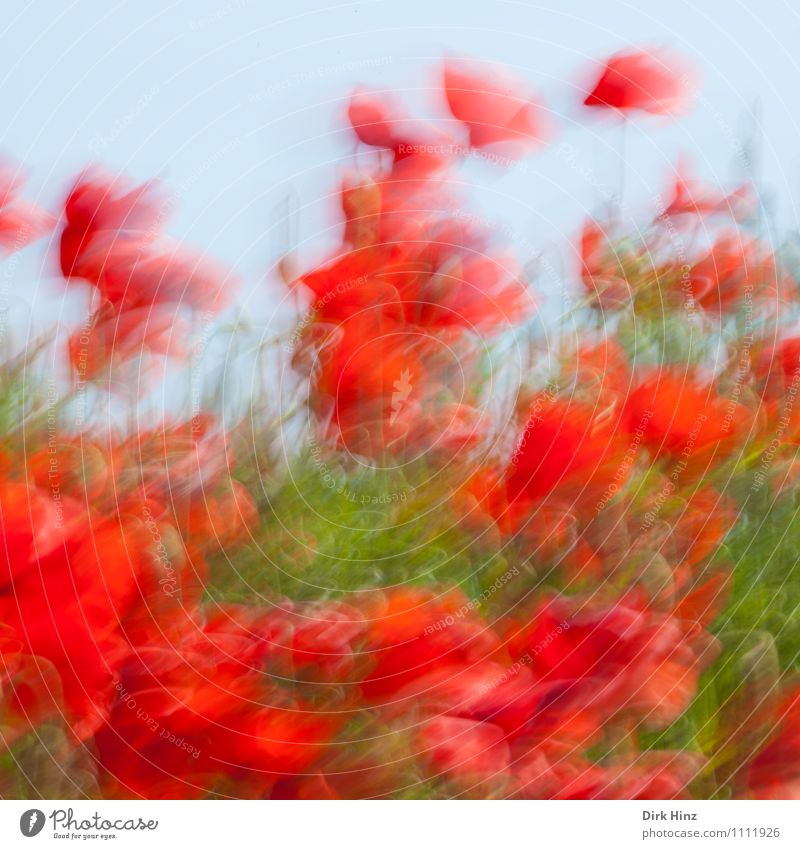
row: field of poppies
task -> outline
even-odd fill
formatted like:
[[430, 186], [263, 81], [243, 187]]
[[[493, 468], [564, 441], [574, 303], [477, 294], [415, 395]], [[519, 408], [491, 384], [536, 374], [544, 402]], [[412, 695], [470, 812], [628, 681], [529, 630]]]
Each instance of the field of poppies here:
[[[769, 238], [757, 184], [704, 185], [676, 165], [661, 197], [631, 225], [619, 195], [577, 227], [562, 273], [515, 253], [505, 231], [473, 205], [458, 169], [477, 158], [491, 168], [530, 167], [559, 130], [543, 100], [521, 79], [478, 60], [448, 58], [435, 73], [438, 117], [422, 119], [390, 92], [356, 88], [346, 105], [353, 159], [338, 171], [339, 246], [321, 259], [291, 250], [273, 270], [294, 309], [292, 326], [229, 326], [236, 282], [225, 268], [167, 235], [173, 203], [166, 188], [92, 167], [75, 178], [60, 210], [29, 204], [18, 168], [7, 162], [0, 174], [0, 247], [8, 258], [37, 241], [57, 258], [62, 287], [87, 297], [87, 320], [8, 352], [0, 371], [0, 528], [0, 798], [800, 799], [800, 576], [797, 535], [800, 531], [800, 310], [793, 244]], [[686, 62], [661, 50], [616, 53], [593, 70], [575, 108], [618, 124], [680, 120], [699, 84]], [[226, 352], [222, 379], [210, 376], [202, 355], [221, 343]], [[542, 306], [562, 285], [566, 312]]]

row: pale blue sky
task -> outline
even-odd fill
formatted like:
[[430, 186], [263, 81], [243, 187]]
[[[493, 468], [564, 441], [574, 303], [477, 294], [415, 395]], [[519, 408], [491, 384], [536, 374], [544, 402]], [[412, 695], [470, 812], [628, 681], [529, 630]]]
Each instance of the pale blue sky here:
[[[526, 168], [506, 171], [472, 165], [464, 172], [487, 210], [513, 225], [520, 253], [569, 242], [585, 213], [597, 205], [599, 189], [616, 181], [616, 130], [583, 114], [575, 84], [589, 60], [630, 45], [665, 44], [685, 52], [699, 66], [703, 79], [702, 96], [693, 113], [677, 124], [644, 119], [636, 123], [627, 141], [629, 200], [647, 202], [662, 185], [680, 150], [693, 154], [699, 174], [712, 181], [727, 181], [741, 170], [739, 146], [742, 117], [759, 97], [763, 108], [763, 178], [778, 200], [779, 221], [786, 227], [795, 223], [800, 143], [798, 114], [800, 19], [788, 2], [606, 2], [562, 0], [558, 3], [420, 0], [346, 3], [254, 1], [124, 2], [28, 3], [6, 0], [0, 38], [3, 115], [0, 149], [23, 164], [31, 179], [31, 196], [53, 207], [71, 175], [91, 161], [101, 161], [141, 179], [160, 174], [177, 195], [179, 211], [171, 230], [237, 268], [252, 290], [289, 236], [281, 215], [288, 195], [299, 209], [297, 238], [306, 251], [320, 250], [332, 239], [329, 194], [353, 145], [337, 130], [344, 99], [355, 82], [395, 87], [420, 104], [443, 51], [504, 61], [539, 90], [558, 117], [561, 132], [550, 150], [529, 160]], [[2, 273], [11, 305], [52, 293], [52, 268], [44, 247], [31, 250]], [[265, 302], [261, 293], [257, 303], [241, 296], [243, 310], [261, 313]]]

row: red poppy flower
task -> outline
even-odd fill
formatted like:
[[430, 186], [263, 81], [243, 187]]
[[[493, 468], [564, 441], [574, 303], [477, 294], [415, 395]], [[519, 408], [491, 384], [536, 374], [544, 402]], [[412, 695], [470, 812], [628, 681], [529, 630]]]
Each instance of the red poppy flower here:
[[625, 467], [621, 462], [624, 451], [619, 435], [619, 407], [617, 399], [610, 395], [601, 407], [555, 397], [538, 406], [534, 405], [513, 456], [507, 475], [508, 498], [535, 501], [552, 497], [580, 507], [595, 503], [617, 475], [624, 475]]
[[149, 798], [194, 798], [223, 791], [225, 784], [236, 785], [229, 795], [261, 797], [269, 793], [280, 776], [303, 774], [321, 758], [343, 720], [333, 714], [317, 713], [271, 684], [257, 666], [267, 661], [271, 645], [251, 628], [256, 623], [236, 622], [237, 611], [229, 611], [222, 621], [214, 619], [200, 632], [187, 630], [176, 646], [145, 648], [120, 671], [115, 687], [116, 698], [110, 722], [95, 736], [100, 760], [105, 771], [104, 784], [109, 795], [140, 795]]
[[434, 668], [416, 677], [394, 694], [394, 699], [389, 704], [389, 712], [405, 713], [413, 708], [421, 715], [449, 714], [489, 723], [502, 730], [506, 738], [510, 739], [526, 732], [532, 719], [540, 708], [547, 688], [542, 687], [524, 664], [512, 665], [503, 654], [495, 649], [494, 654], [502, 663], [495, 660], [469, 660], [462, 658], [459, 662], [448, 663], [446, 658]]
[[80, 740], [91, 736], [107, 714], [113, 697], [112, 680], [114, 672], [132, 650], [124, 635], [124, 623], [139, 602], [159, 590], [151, 550], [154, 541], [140, 521], [109, 519], [95, 519], [92, 523], [91, 535], [87, 535], [88, 518], [78, 525], [72, 522], [73, 531], [59, 548], [37, 560], [37, 568], [16, 578], [12, 589], [0, 595], [0, 617], [14, 628], [29, 653], [47, 658], [59, 669], [70, 728]]
[[405, 434], [400, 415], [408, 404], [419, 404], [429, 391], [428, 368], [423, 363], [422, 349], [430, 345], [430, 340], [420, 334], [406, 333], [398, 326], [388, 323], [378, 324], [373, 315], [363, 313], [334, 332], [319, 352], [314, 378], [312, 402], [318, 415], [341, 444], [358, 453], [372, 454], [388, 443], [402, 438]]
[[167, 203], [157, 197], [152, 183], [130, 189], [124, 180], [87, 176], [78, 181], [64, 204], [66, 222], [61, 238], [60, 260], [62, 273], [66, 279], [81, 278], [98, 288], [104, 298], [119, 309], [132, 309], [166, 303], [185, 304], [194, 308], [219, 309], [222, 305], [224, 272], [211, 264], [206, 258], [193, 255], [180, 246], [161, 239], [161, 229], [166, 219]]
[[288, 611], [285, 605], [280, 621], [285, 627], [285, 641], [291, 656], [292, 669], [299, 680], [311, 680], [321, 683], [341, 684], [354, 680], [369, 662], [368, 657], [357, 653], [353, 645], [363, 640], [368, 629], [365, 614], [356, 607], [339, 602], [319, 604], [288, 605]]
[[530, 745], [529, 741], [520, 741], [512, 750], [515, 795], [522, 799], [573, 800], [598, 798], [610, 783], [607, 771], [571, 748], [548, 739], [544, 744]]
[[375, 608], [367, 645], [375, 667], [361, 685], [365, 695], [370, 701], [392, 702], [396, 694], [406, 687], [415, 688], [427, 674], [438, 675], [441, 668], [449, 664], [469, 664], [489, 659], [499, 648], [499, 642], [489, 629], [483, 627], [470, 612], [468, 601], [461, 593], [454, 591], [438, 596], [429, 590], [404, 588], [394, 590]]
[[674, 216], [689, 215], [705, 215], [717, 212], [725, 208], [725, 195], [711, 187], [701, 185], [690, 177], [681, 169], [675, 175], [671, 190], [671, 196], [660, 217], [664, 220]]
[[[189, 252], [180, 246], [162, 241], [144, 251], [131, 243], [114, 245], [102, 260], [103, 272], [99, 286], [103, 296], [118, 308], [127, 310], [161, 304], [175, 304], [200, 309], [217, 311], [224, 305], [227, 295], [224, 282], [228, 276], [222, 268], [216, 266], [206, 258]], [[98, 243], [99, 250], [105, 253], [107, 246]]]
[[700, 774], [704, 763], [702, 758], [691, 753], [664, 751], [645, 752], [633, 757], [619, 757], [608, 759], [602, 766], [561, 747], [550, 744], [537, 746], [513, 762], [518, 796], [528, 799], [587, 800], [592, 799], [628, 799], [655, 800], [692, 798], [688, 787]]
[[57, 504], [47, 491], [18, 482], [3, 480], [0, 484], [0, 533], [2, 537], [2, 549], [0, 553], [0, 593], [13, 581], [36, 567], [37, 559], [47, 555], [63, 544], [65, 513], [69, 513], [70, 507], [68, 503]]
[[552, 686], [545, 702], [547, 709], [538, 714], [531, 728], [540, 725], [542, 729], [562, 728], [572, 713], [583, 718], [594, 715], [598, 728], [616, 714], [627, 715], [652, 728], [664, 728], [684, 711], [694, 696], [701, 671], [713, 659], [708, 640], [693, 642], [685, 636], [685, 630], [677, 620], [642, 608], [641, 604], [619, 603], [609, 608], [590, 603], [582, 607], [577, 600], [555, 599], [538, 610], [527, 626], [511, 634], [511, 646], [514, 656], [531, 656], [530, 669], [536, 678]]
[[510, 256], [460, 255], [455, 254], [443, 261], [433, 274], [413, 293], [417, 303], [408, 303], [407, 313], [426, 327], [461, 325], [474, 330], [490, 328], [494, 331], [514, 325], [531, 313], [534, 307], [534, 298], [523, 282], [521, 270]]
[[370, 92], [360, 86], [352, 93], [348, 109], [348, 118], [359, 140], [370, 146], [393, 148], [402, 136], [402, 131], [409, 120], [390, 94]]
[[665, 220], [680, 216], [697, 215], [701, 216], [726, 213], [738, 219], [752, 217], [754, 213], [757, 202], [753, 194], [753, 187], [746, 183], [728, 194], [713, 186], [705, 185], [690, 176], [685, 166], [681, 165], [676, 171], [670, 191], [669, 199], [658, 219]]
[[748, 789], [753, 798], [773, 800], [800, 800], [800, 688], [796, 684], [789, 687], [782, 695], [780, 702], [771, 721], [777, 733], [769, 743], [763, 748], [750, 765], [748, 772]]
[[157, 308], [147, 308], [143, 307], [117, 312], [111, 304], [107, 304], [94, 315], [92, 323], [89, 327], [75, 331], [70, 337], [68, 345], [71, 364], [79, 380], [94, 380], [104, 376], [117, 365], [145, 355], [179, 357], [184, 354], [183, 339], [186, 335], [181, 331], [184, 324], [173, 312]]
[[709, 574], [694, 578], [689, 572], [683, 581], [679, 581], [676, 588], [680, 595], [673, 612], [676, 617], [685, 621], [692, 626], [709, 627], [725, 608], [730, 600], [732, 588], [732, 575], [730, 569], [717, 569]]
[[72, 188], [65, 203], [64, 212], [66, 223], [61, 235], [60, 252], [61, 271], [65, 278], [82, 278], [98, 286], [104, 270], [104, 261], [112, 251], [130, 240], [143, 246], [152, 242], [160, 233], [163, 216], [160, 211], [165, 208], [156, 195], [154, 184], [149, 183], [133, 188], [123, 179], [99, 174], [88, 174], [81, 177]]
[[417, 737], [421, 757], [427, 764], [432, 775], [438, 777], [445, 776], [455, 780], [467, 788], [473, 788], [476, 783], [488, 780], [497, 781], [506, 776], [510, 766], [510, 751], [502, 730], [490, 722], [483, 722], [457, 716], [435, 717], [423, 725]]
[[684, 60], [663, 51], [633, 51], [614, 54], [607, 60], [598, 79], [584, 101], [585, 106], [611, 108], [626, 114], [638, 110], [656, 114], [673, 114], [685, 107], [691, 93], [691, 72]]
[[[792, 421], [791, 431], [796, 431], [794, 405], [786, 403], [787, 393], [794, 386], [800, 386], [800, 337], [791, 335], [772, 341], [761, 340], [752, 346], [750, 353], [750, 363], [758, 391], [766, 402], [767, 422], [775, 416], [788, 415]], [[743, 362], [745, 376], [750, 376], [750, 371]]]
[[737, 437], [746, 431], [751, 417], [743, 405], [720, 396], [713, 385], [704, 382], [692, 371], [682, 374], [665, 370], [642, 380], [629, 396], [626, 406], [627, 425], [631, 433], [641, 431], [641, 441], [657, 456], [667, 455], [678, 459], [693, 469], [701, 469], [712, 451], [717, 456], [723, 456], [735, 447]]
[[471, 146], [481, 148], [499, 145], [512, 156], [519, 156], [549, 139], [551, 133], [549, 116], [543, 106], [522, 83], [507, 72], [484, 64], [452, 59], [444, 63], [443, 76], [444, 91], [451, 114], [468, 128]]
[[17, 171], [9, 163], [0, 163], [0, 251], [10, 255], [45, 235], [53, 228], [56, 220], [44, 210], [19, 198], [18, 194], [22, 183]]
[[306, 360], [312, 383], [311, 406], [328, 436], [357, 454], [373, 456], [388, 448], [409, 457], [420, 451], [453, 449], [473, 444], [483, 437], [480, 413], [468, 403], [459, 403], [457, 398], [470, 398], [465, 378], [475, 358], [475, 349], [457, 330], [445, 327], [433, 334], [422, 328], [389, 319], [381, 307], [355, 315], [337, 328], [320, 324], [313, 349], [303, 348], [295, 362]]
[[578, 346], [564, 356], [561, 369], [566, 385], [575, 385], [574, 394], [583, 403], [591, 403], [601, 409], [615, 399], [622, 402], [629, 391], [631, 379], [628, 358], [621, 346], [612, 338], [605, 336], [596, 341], [587, 333], [583, 342], [579, 342]]
[[706, 310], [726, 312], [736, 307], [747, 291], [752, 292], [770, 277], [777, 281], [777, 272], [772, 261], [758, 258], [758, 246], [753, 242], [743, 242], [739, 235], [729, 235], [719, 239], [706, 257], [693, 265], [690, 272], [689, 283], [694, 300]]
[[613, 799], [664, 800], [684, 800], [693, 798], [689, 786], [700, 777], [706, 764], [705, 758], [695, 753], [679, 751], [647, 751], [634, 758], [624, 759], [609, 770], [609, 780], [603, 792], [596, 798]]
[[789, 384], [793, 379], [800, 378], [800, 337], [785, 338], [779, 345], [778, 354], [778, 366], [782, 371], [785, 379]]
[[59, 673], [55, 666], [44, 658], [25, 653], [13, 630], [4, 625], [0, 625], [0, 725], [2, 729], [4, 748], [9, 751], [29, 734], [41, 734], [40, 725], [45, 722], [58, 726], [64, 716], [63, 698]]
[[364, 180], [343, 186], [342, 203], [345, 213], [345, 249], [329, 261], [298, 279], [316, 298], [310, 309], [315, 320], [340, 322], [366, 309], [381, 309], [382, 317], [428, 328], [447, 327], [466, 328], [484, 333], [499, 331], [529, 316], [534, 308], [534, 300], [516, 261], [506, 252], [492, 251], [486, 234], [477, 227], [437, 211], [442, 199], [436, 199], [436, 208], [428, 209], [422, 190], [412, 191], [404, 181], [401, 196], [396, 196], [394, 180], [374, 182]]

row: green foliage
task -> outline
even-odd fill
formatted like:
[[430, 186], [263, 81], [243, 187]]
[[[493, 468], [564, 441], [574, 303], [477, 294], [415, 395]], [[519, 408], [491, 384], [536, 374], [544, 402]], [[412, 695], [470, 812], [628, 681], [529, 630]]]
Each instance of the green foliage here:
[[245, 601], [257, 593], [266, 597], [285, 596], [298, 600], [319, 600], [339, 597], [346, 593], [409, 584], [459, 587], [469, 597], [477, 596], [507, 568], [504, 559], [487, 542], [466, 529], [454, 511], [448, 490], [420, 468], [387, 471], [371, 469], [345, 470], [331, 458], [319, 459], [307, 454], [292, 465], [282, 484], [262, 498], [261, 525], [252, 543], [237, 553], [232, 563], [222, 558], [214, 565], [213, 595], [228, 600]]
[[800, 532], [800, 503], [796, 494], [786, 495], [776, 499], [766, 485], [753, 495], [748, 506], [727, 537], [726, 544], [717, 555], [718, 559], [732, 564], [734, 581], [731, 602], [711, 629], [720, 636], [733, 630], [748, 632], [765, 631], [773, 636], [783, 672], [798, 668], [800, 661]]

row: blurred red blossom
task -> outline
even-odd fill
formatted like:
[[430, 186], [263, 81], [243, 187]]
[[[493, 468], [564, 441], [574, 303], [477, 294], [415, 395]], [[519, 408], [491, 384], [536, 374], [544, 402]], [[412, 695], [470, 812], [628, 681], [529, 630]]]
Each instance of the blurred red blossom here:
[[512, 156], [519, 156], [549, 140], [552, 134], [552, 122], [546, 108], [521, 82], [504, 69], [473, 61], [452, 58], [446, 61], [443, 70], [444, 90], [449, 108], [453, 116], [468, 128], [470, 145], [478, 149], [498, 145]]
[[602, 407], [558, 397], [539, 407], [533, 406], [507, 472], [507, 491], [510, 499], [541, 500], [553, 497], [584, 507], [597, 501], [618, 471], [623, 468], [622, 459], [625, 449], [619, 421], [620, 409], [617, 399], [610, 395], [605, 399]]
[[13, 253], [42, 237], [52, 230], [56, 219], [43, 209], [22, 199], [18, 195], [23, 181], [18, 172], [10, 163], [0, 161], [0, 251], [7, 254]]
[[585, 106], [615, 109], [623, 114], [639, 111], [655, 114], [676, 114], [685, 108], [693, 93], [695, 73], [684, 59], [662, 50], [622, 51], [611, 56], [606, 62], [596, 81], [584, 100]]
[[776, 732], [773, 737], [749, 766], [747, 777], [748, 788], [753, 797], [757, 799], [800, 800], [800, 706], [800, 687], [793, 682], [782, 694], [773, 719]]

